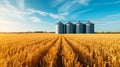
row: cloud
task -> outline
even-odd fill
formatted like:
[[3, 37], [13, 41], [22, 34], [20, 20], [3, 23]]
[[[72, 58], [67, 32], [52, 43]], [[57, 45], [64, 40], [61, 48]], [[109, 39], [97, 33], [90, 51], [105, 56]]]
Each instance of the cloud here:
[[91, 0], [70, 0], [68, 1], [57, 10], [60, 12], [65, 12], [69, 10], [69, 9], [77, 4], [84, 6], [87, 6], [90, 1]]
[[47, 16], [48, 14], [49, 13], [39, 10], [31, 9], [27, 9], [25, 13], [25, 14], [30, 15], [35, 14], [35, 13], [39, 14], [43, 16]]
[[[12, 4], [9, 0], [3, 0], [2, 2], [5, 4], [0, 4], [0, 31], [24, 31], [30, 29], [31, 24], [28, 23], [31, 22], [42, 22], [42, 19], [35, 16], [33, 18], [33, 15], [27, 15], [26, 13], [26, 9], [24, 9], [24, 2], [25, 4], [24, 0], [17, 1], [18, 3], [16, 6]], [[28, 29], [25, 27], [30, 27]]]
[[65, 19], [65, 17], [60, 15], [52, 14], [53, 13], [49, 14], [52, 18], [61, 20], [64, 19]]
[[112, 2], [108, 1], [107, 2], [99, 3], [95, 3], [90, 6], [95, 7], [100, 6], [113, 5], [120, 4], [120, 1], [110, 1]]
[[24, 29], [24, 31], [28, 29], [27, 27], [31, 26], [30, 25], [22, 22], [21, 21], [17, 21], [9, 19], [7, 19], [7, 20], [2, 18], [1, 20], [0, 18], [0, 32], [14, 32], [12, 31], [16, 32], [14, 31], [18, 32], [23, 31]]
[[117, 13], [119, 14], [110, 15], [107, 17], [120, 17], [120, 13]]
[[48, 16], [53, 18], [54, 19], [58, 19], [59, 20], [64, 19], [66, 18], [62, 15], [50, 13], [44, 11], [32, 9], [27, 9], [27, 10], [26, 14], [29, 15], [35, 14], [36, 13], [43, 16]]
[[114, 20], [112, 21], [106, 21], [110, 24], [120, 24], [120, 20]]
[[22, 9], [24, 9], [25, 1], [26, 0], [17, 0], [18, 2], [17, 1], [18, 6]]
[[30, 20], [32, 20], [32, 22], [38, 22], [36, 23], [42, 22], [42, 19], [41, 19], [37, 17], [33, 16], [34, 17], [30, 17]]
[[5, 18], [7, 18], [11, 19], [9, 18], [14, 19], [15, 18], [19, 20], [25, 20], [23, 16], [24, 16], [24, 12], [19, 9], [18, 9], [12, 5], [10, 3], [8, 0], [4, 0], [5, 6], [1, 5], [0, 6], [1, 10], [0, 8], [0, 15]]
[[120, 24], [120, 18], [119, 20], [120, 16], [120, 13], [116, 13], [118, 14], [114, 14], [108, 15], [104, 17], [97, 19], [91, 20], [94, 22], [99, 25], [110, 24]]
[[[64, 15], [56, 14], [43, 11], [39, 10], [36, 10], [31, 8], [29, 9], [30, 8], [25, 8], [25, 0], [19, 0], [19, 1], [17, 0], [13, 2], [10, 0], [4, 0], [0, 1], [1, 2], [3, 2], [3, 4], [0, 4], [0, 24], [1, 22], [0, 27], [0, 31], [19, 31], [17, 30], [22, 31], [34, 29], [35, 26], [37, 30], [37, 27], [41, 29], [43, 29], [39, 27], [41, 26], [37, 26], [36, 23], [39, 23], [44, 24], [42, 23], [41, 22], [45, 21], [41, 18], [39, 17], [38, 17], [39, 15], [43, 16], [47, 16], [52, 18], [53, 19], [62, 20], [60, 19], [65, 19]], [[37, 13], [37, 15], [36, 17], [35, 13]], [[32, 22], [37, 22], [35, 23], [30, 23]], [[28, 29], [25, 28], [28, 27]]]
[[77, 2], [75, 1], [69, 1], [71, 0], [68, 1], [59, 8], [58, 10], [61, 14], [61, 12], [65, 12], [68, 11], [69, 8]]
[[63, 13], [59, 13], [59, 15], [65, 16], [69, 14], [69, 12], [61, 12]]
[[[33, 18], [32, 15], [34, 15], [36, 13], [42, 16], [48, 16], [54, 18], [52, 19], [62, 20], [60, 19], [64, 19], [66, 18], [62, 15], [51, 13], [39, 10], [31, 9], [27, 9], [29, 8], [24, 9], [25, 5], [24, 7], [25, 1], [26, 0], [20, 0], [17, 2], [19, 7], [21, 8], [17, 8], [10, 3], [9, 0], [4, 0], [5, 6], [0, 6], [1, 7], [0, 11], [0, 15], [1, 14], [8, 17], [10, 16], [14, 18], [15, 17], [17, 19], [26, 21], [24, 20], [28, 19], [28, 15], [30, 18], [30, 15], [32, 19]], [[40, 18], [39, 17], [39, 19], [40, 19]]]
[[107, 5], [111, 5], [116, 4], [120, 4], [120, 1], [115, 1], [113, 2], [109, 2], [105, 4]]
[[90, 0], [78, 0], [80, 4], [85, 5], [87, 6]]
[[86, 13], [92, 10], [94, 8], [90, 8], [88, 9], [80, 10], [72, 15], [72, 18], [76, 18], [81, 16], [81, 14]]
[[64, 2], [66, 0], [53, 0], [51, 4], [52, 7], [55, 7]]

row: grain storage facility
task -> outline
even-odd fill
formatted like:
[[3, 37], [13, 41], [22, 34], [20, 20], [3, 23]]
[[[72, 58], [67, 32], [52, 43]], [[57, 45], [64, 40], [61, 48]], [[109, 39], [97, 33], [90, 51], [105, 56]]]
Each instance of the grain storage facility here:
[[86, 33], [94, 33], [94, 24], [89, 21], [86, 23]]
[[69, 21], [70, 22], [66, 23], [65, 27], [66, 25], [66, 33], [75, 33], [75, 25]]
[[85, 25], [79, 21], [79, 22], [76, 23], [76, 33], [85, 33]]
[[64, 24], [60, 22], [59, 21], [56, 25], [56, 32], [54, 33], [59, 34], [63, 34], [64, 32]]
[[81, 23], [80, 21], [75, 24], [74, 24], [69, 21], [68, 23], [64, 24], [62, 22], [58, 22], [56, 25], [56, 32], [54, 33], [59, 34], [67, 34], [78, 33], [76, 34], [83, 33], [94, 33], [94, 24], [89, 21], [85, 24]]
[[66, 25], [64, 25], [64, 33], [66, 33]]

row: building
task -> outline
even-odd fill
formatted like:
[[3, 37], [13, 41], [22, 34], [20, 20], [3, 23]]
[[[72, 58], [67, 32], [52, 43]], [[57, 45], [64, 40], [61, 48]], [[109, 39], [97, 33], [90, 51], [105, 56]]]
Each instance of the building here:
[[59, 34], [64, 34], [64, 24], [60, 22], [59, 21], [56, 25], [56, 32], [54, 33]]
[[75, 25], [69, 21], [69, 22], [65, 24], [66, 28], [65, 26], [66, 30], [65, 28], [67, 34], [70, 33], [75, 33]]
[[86, 33], [94, 33], [94, 24], [89, 21], [86, 23]]
[[85, 25], [79, 21], [80, 22], [78, 22], [75, 24], [76, 26], [76, 30], [75, 28], [76, 32], [74, 33], [85, 33]]
[[80, 21], [75, 24], [74, 24], [69, 21], [68, 23], [64, 24], [62, 22], [58, 22], [56, 25], [56, 32], [54, 33], [59, 34], [70, 34], [77, 33], [75, 34], [84, 33], [94, 33], [94, 24], [89, 21], [85, 24], [81, 23]]

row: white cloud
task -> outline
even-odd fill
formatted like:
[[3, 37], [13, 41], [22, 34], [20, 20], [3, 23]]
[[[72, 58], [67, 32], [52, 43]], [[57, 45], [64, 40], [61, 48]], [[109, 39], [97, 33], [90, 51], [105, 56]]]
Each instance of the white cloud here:
[[63, 13], [59, 13], [59, 15], [65, 16], [69, 14], [69, 12], [61, 12]]
[[[66, 0], [53, 0], [51, 4], [52, 7], [56, 7], [57, 6]], [[50, 1], [51, 1], [52, 0], [50, 0]]]
[[49, 14], [52, 18], [61, 20], [66, 18], [63, 16], [58, 15], [54, 14], [50, 13], [52, 14]]
[[120, 17], [120, 13], [117, 13], [119, 14], [110, 15], [107, 17]]
[[76, 3], [76, 1], [75, 0], [73, 1], [68, 1], [59, 8], [58, 10], [61, 14], [61, 12], [65, 12], [68, 11], [68, 10], [72, 5]]
[[35, 13], [36, 13], [43, 16], [49, 16], [53, 18], [54, 19], [58, 19], [59, 20], [64, 19], [66, 18], [62, 15], [50, 13], [39, 10], [31, 9], [27, 9], [26, 15], [27, 13], [27, 15], [31, 15]]
[[[0, 13], [1, 17], [8, 18], [9, 16], [9, 20], [11, 18], [15, 19], [15, 18], [19, 20], [24, 20], [26, 19], [22, 16], [24, 16], [24, 12], [22, 11], [21, 11], [10, 4], [8, 4], [10, 5], [6, 7], [4, 6], [0, 6], [1, 10], [0, 8]], [[8, 3], [9, 3], [9, 2], [8, 1]]]
[[33, 16], [34, 17], [30, 17], [30, 20], [33, 22], [38, 22], [36, 23], [42, 22], [42, 19], [41, 19], [37, 17]]
[[31, 15], [38, 12], [36, 11], [38, 10], [29, 9], [28, 8], [25, 12], [26, 15]]
[[112, 21], [106, 21], [110, 24], [120, 24], [120, 20], [114, 20]]
[[77, 18], [81, 16], [81, 14], [86, 13], [92, 10], [92, 8], [87, 9], [81, 10], [73, 14], [72, 16], [73, 20], [75, 18]]
[[19, 2], [17, 2], [19, 7], [22, 9], [24, 9], [25, 0], [15, 0]]
[[105, 4], [107, 5], [118, 4], [120, 3], [120, 1], [113, 1], [115, 2], [109, 2]]
[[31, 9], [27, 9], [25, 13], [27, 15], [31, 15], [35, 13], [37, 13], [43, 16], [49, 15], [47, 14], [49, 13], [39, 10]]
[[12, 5], [11, 4], [8, 0], [3, 0], [5, 4], [5, 6], [11, 9], [16, 10], [16, 8]]
[[10, 19], [8, 20], [2, 18], [1, 20], [0, 18], [0, 25], [2, 25], [6, 24], [4, 25], [9, 24], [14, 25], [18, 25], [23, 24], [21, 22], [17, 22], [15, 21]]
[[120, 13], [116, 14], [108, 15], [102, 18], [91, 20], [94, 22], [99, 25], [110, 24], [120, 24], [120, 18], [119, 20], [120, 16]]
[[0, 6], [0, 12], [3, 13], [8, 13], [8, 9], [2, 6]]
[[[39, 18], [35, 16], [34, 17], [31, 15], [27, 15], [26, 13], [26, 9], [24, 9], [24, 2], [25, 4], [24, 0], [17, 1], [19, 4], [16, 6], [12, 4], [9, 0], [3, 0], [3, 3], [5, 4], [0, 4], [0, 31], [19, 31], [28, 30], [24, 28], [26, 28], [26, 25], [28, 27], [29, 26], [30, 27], [29, 21], [30, 22], [41, 22], [43, 21]], [[21, 8], [16, 7], [18, 6]], [[29, 29], [31, 28], [27, 28]]]
[[95, 3], [91, 5], [94, 7], [98, 6], [102, 6], [111, 5], [120, 4], [120, 1], [119, 0], [115, 1], [117, 0], [113, 1], [111, 1], [100, 3]]
[[65, 12], [69, 10], [69, 9], [77, 4], [85, 6], [87, 6], [90, 1], [91, 0], [70, 0], [68, 1], [63, 5], [60, 7], [58, 11], [61, 12]]
[[[29, 25], [20, 21], [17, 21], [9, 19], [5, 20], [7, 19], [0, 19], [0, 32], [11, 32], [16, 31], [17, 32], [22, 31], [26, 29], [28, 29], [24, 27], [29, 27]], [[23, 29], [21, 31], [21, 28], [25, 28]]]
[[[26, 19], [29, 19], [28, 16], [31, 16], [31, 18], [34, 18], [32, 17], [33, 14], [37, 13], [38, 14], [43, 16], [49, 16], [49, 17], [52, 17], [53, 19], [58, 19], [58, 20], [65, 19], [65, 17], [63, 15], [59, 15], [59, 14], [53, 14], [53, 13], [45, 12], [45, 11], [41, 11], [42, 10], [28, 9], [26, 8], [26, 9], [24, 9], [24, 4], [25, 4], [25, 1], [24, 0], [20, 0], [18, 1], [18, 5], [21, 9], [17, 8], [10, 3], [9, 0], [4, 0], [5, 6], [0, 6], [1, 9], [0, 9], [0, 14], [6, 16], [6, 17], [9, 17], [10, 16], [11, 18], [15, 18], [19, 20], [25, 21]], [[24, 10], [23, 9], [24, 9]], [[40, 19], [40, 18], [39, 19]]]
[[88, 5], [88, 4], [90, 0], [79, 0], [80, 4], [84, 5]]
[[66, 18], [62, 15], [51, 13], [39, 10], [37, 10], [25, 8], [25, 0], [18, 0], [20, 1], [16, 0], [15, 4], [16, 2], [16, 5], [14, 4], [9, 0], [2, 0], [3, 4], [0, 4], [0, 24], [1, 22], [0, 27], [0, 31], [15, 31], [19, 30], [19, 32], [21, 27], [21, 30], [28, 30], [26, 29], [22, 29], [27, 27], [25, 26], [33, 27], [34, 29], [35, 25], [34, 27], [29, 24], [29, 22], [38, 22], [36, 23], [41, 22], [42, 22], [44, 21], [40, 18], [36, 16], [35, 15], [36, 12], [38, 15], [51, 17], [51, 18], [59, 20], [64, 19]]
[[43, 11], [38, 10], [38, 14], [45, 16], [49, 14], [48, 13]]

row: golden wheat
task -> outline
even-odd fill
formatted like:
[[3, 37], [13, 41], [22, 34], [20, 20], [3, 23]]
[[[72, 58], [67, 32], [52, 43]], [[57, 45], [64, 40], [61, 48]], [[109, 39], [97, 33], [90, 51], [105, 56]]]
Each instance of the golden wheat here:
[[0, 67], [120, 67], [120, 34], [61, 34], [57, 35], [53, 34], [38, 34], [32, 33], [30, 34], [0, 34]]

